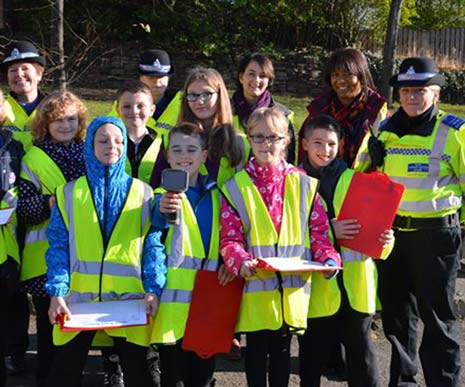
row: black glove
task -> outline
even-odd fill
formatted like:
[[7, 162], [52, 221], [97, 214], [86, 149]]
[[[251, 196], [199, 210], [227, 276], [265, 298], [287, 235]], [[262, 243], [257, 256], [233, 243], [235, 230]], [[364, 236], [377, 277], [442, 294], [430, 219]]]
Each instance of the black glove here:
[[16, 291], [18, 287], [19, 281], [19, 268], [17, 262], [13, 258], [9, 257], [4, 263], [0, 265], [0, 287], [6, 291], [9, 296], [13, 295]]
[[368, 141], [368, 151], [372, 162], [372, 166], [374, 167], [378, 167], [382, 166], [384, 162], [384, 158], [386, 154], [384, 143], [375, 137], [371, 135]]

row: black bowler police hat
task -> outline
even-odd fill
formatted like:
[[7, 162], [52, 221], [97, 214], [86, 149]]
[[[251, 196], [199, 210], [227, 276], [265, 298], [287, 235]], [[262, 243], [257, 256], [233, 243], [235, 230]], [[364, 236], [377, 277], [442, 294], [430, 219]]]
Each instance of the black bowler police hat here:
[[156, 76], [160, 77], [174, 74], [174, 67], [170, 60], [169, 56], [166, 51], [157, 49], [145, 50], [140, 56], [140, 59], [138, 67], [139, 74], [142, 75]]
[[443, 86], [445, 83], [445, 77], [439, 73], [439, 70], [434, 60], [426, 57], [411, 57], [403, 60], [400, 65], [399, 73], [390, 78], [389, 85], [399, 87], [408, 86], [427, 86], [434, 85]]
[[9, 43], [6, 47], [4, 51], [4, 56], [2, 61], [0, 65], [1, 70], [6, 71], [7, 68], [12, 64], [20, 62], [37, 63], [43, 67], [45, 67], [46, 61], [44, 56], [40, 55], [38, 48], [32, 43], [28, 41], [14, 41]]

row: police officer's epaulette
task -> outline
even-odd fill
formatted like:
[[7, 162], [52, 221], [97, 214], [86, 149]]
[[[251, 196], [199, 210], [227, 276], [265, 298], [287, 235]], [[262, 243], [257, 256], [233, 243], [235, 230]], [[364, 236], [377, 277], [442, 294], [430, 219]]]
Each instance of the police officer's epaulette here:
[[461, 128], [465, 123], [465, 119], [455, 116], [451, 114], [447, 114], [442, 120], [442, 123], [448, 126], [457, 130]]

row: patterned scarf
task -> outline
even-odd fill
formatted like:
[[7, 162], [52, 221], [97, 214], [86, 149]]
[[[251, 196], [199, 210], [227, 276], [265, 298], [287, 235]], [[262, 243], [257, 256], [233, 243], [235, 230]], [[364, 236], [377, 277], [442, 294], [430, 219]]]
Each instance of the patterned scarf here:
[[331, 99], [330, 112], [331, 116], [335, 118], [340, 124], [343, 131], [343, 136], [339, 144], [339, 153], [341, 157], [349, 162], [349, 165], [351, 165], [356, 156], [358, 150], [365, 135], [365, 130], [362, 130], [363, 122], [357, 122], [363, 115], [359, 114], [364, 110], [367, 98], [367, 90], [365, 89], [360, 92], [348, 106], [343, 106], [337, 97]]
[[261, 95], [258, 101], [254, 104], [249, 104], [245, 98], [243, 92], [242, 88], [234, 93], [232, 99], [236, 114], [238, 115], [241, 125], [245, 128], [248, 120], [253, 111], [258, 108], [265, 107], [271, 107], [274, 103], [270, 92], [267, 90]]

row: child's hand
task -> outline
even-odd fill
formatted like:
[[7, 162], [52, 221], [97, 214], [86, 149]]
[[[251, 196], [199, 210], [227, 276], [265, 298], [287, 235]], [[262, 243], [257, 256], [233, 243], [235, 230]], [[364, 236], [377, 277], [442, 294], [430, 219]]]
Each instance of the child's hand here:
[[361, 226], [356, 219], [352, 219], [338, 220], [334, 218], [331, 221], [335, 234], [336, 239], [354, 239], [354, 235], [358, 234]]
[[224, 264], [222, 264], [219, 269], [218, 272], [218, 280], [220, 284], [220, 285], [224, 286], [233, 280], [236, 276], [228, 272]]
[[255, 275], [256, 271], [256, 266], [258, 262], [257, 260], [245, 260], [242, 264], [240, 269], [240, 273], [241, 277], [245, 278], [248, 277]]
[[48, 313], [49, 318], [50, 322], [53, 326], [57, 321], [57, 317], [59, 314], [63, 314], [67, 316], [68, 320], [71, 316], [71, 314], [69, 310], [63, 297], [59, 297], [55, 296], [57, 297], [51, 297], [50, 301], [50, 305]]
[[162, 195], [162, 196], [160, 200], [160, 211], [161, 213], [166, 214], [174, 213], [181, 208], [181, 199], [180, 194], [173, 192], [167, 192]]
[[156, 294], [152, 293], [146, 293], [144, 300], [145, 305], [147, 314], [148, 314], [152, 317], [155, 317], [156, 313], [157, 313], [159, 301], [158, 302], [158, 297]]
[[386, 230], [380, 234], [380, 236], [379, 241], [383, 244], [383, 248], [384, 248], [393, 243], [395, 238], [394, 237], [394, 232], [391, 228], [390, 230]]

